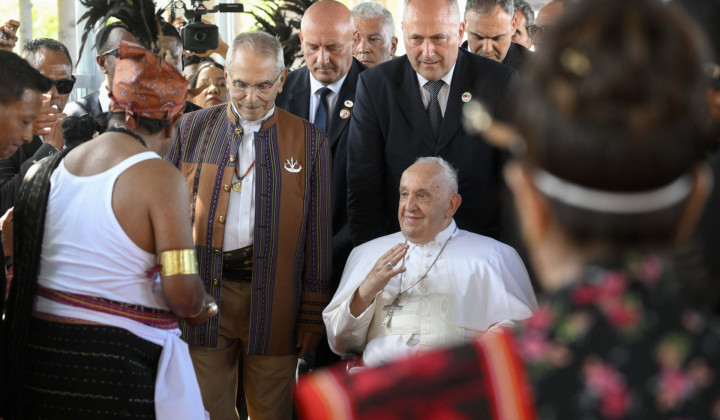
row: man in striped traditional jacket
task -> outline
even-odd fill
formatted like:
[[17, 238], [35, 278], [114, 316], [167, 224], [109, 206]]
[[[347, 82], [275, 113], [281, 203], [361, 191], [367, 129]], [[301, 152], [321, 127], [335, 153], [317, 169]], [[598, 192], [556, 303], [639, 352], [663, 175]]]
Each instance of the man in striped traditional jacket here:
[[329, 278], [331, 266], [330, 155], [325, 135], [316, 126], [275, 106], [274, 101], [286, 78], [281, 46], [274, 37], [261, 32], [249, 32], [236, 36], [227, 58], [226, 72], [231, 100], [229, 104], [212, 107], [185, 115], [178, 124], [174, 144], [166, 158], [181, 170], [187, 180], [191, 202], [190, 214], [201, 275], [207, 289], [219, 303], [220, 316], [201, 326], [184, 328], [184, 336], [189, 343], [205, 406], [213, 419], [238, 419], [235, 407], [239, 357], [243, 363], [243, 381], [250, 418], [287, 419], [292, 418], [292, 392], [298, 356], [302, 357], [317, 345], [325, 331], [321, 314], [329, 299]]

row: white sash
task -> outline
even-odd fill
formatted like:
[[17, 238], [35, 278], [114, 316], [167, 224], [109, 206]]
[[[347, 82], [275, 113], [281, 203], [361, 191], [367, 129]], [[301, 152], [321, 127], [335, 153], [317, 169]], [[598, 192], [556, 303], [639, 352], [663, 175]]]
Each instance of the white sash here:
[[187, 345], [180, 337], [181, 333], [179, 329], [165, 330], [152, 327], [127, 318], [67, 305], [38, 296], [34, 309], [39, 312], [85, 320], [125, 329], [143, 339], [163, 347], [160, 357], [155, 385], [155, 411], [157, 420], [209, 420], [209, 415], [204, 409], [199, 388]]

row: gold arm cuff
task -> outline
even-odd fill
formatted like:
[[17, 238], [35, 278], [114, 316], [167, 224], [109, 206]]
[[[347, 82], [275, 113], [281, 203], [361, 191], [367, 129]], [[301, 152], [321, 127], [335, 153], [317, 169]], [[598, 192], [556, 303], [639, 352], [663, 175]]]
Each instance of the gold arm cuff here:
[[161, 276], [170, 276], [180, 274], [198, 274], [198, 267], [195, 249], [183, 249], [181, 250], [176, 250], [164, 251], [159, 254], [159, 261], [162, 266], [161, 271]]

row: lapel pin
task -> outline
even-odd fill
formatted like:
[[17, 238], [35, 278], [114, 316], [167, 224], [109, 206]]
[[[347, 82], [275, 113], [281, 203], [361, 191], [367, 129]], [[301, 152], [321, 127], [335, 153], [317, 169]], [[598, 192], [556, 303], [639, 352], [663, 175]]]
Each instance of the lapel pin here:
[[342, 119], [346, 119], [349, 118], [350, 114], [350, 111], [346, 108], [345, 108], [340, 111], [339, 115]]
[[351, 100], [347, 100], [344, 102], [344, 106], [349, 108], [353, 106], [354, 105], [352, 101]]
[[466, 103], [470, 101], [472, 98], [472, 96], [470, 92], [466, 92], [462, 94], [461, 99], [462, 101]]

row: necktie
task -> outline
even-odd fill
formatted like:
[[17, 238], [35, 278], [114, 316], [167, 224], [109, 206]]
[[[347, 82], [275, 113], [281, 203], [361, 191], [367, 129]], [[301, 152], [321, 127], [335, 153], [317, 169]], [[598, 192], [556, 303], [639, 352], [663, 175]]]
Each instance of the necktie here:
[[322, 87], [322, 88], [318, 90], [319, 94], [319, 104], [318, 104], [313, 123], [325, 133], [327, 133], [328, 112], [326, 98], [327, 96], [332, 90], [326, 87]]
[[444, 82], [441, 80], [428, 82], [423, 86], [430, 94], [430, 100], [427, 109], [427, 114], [429, 119], [430, 125], [436, 140], [438, 139], [443, 118], [438, 98], [438, 94]]

